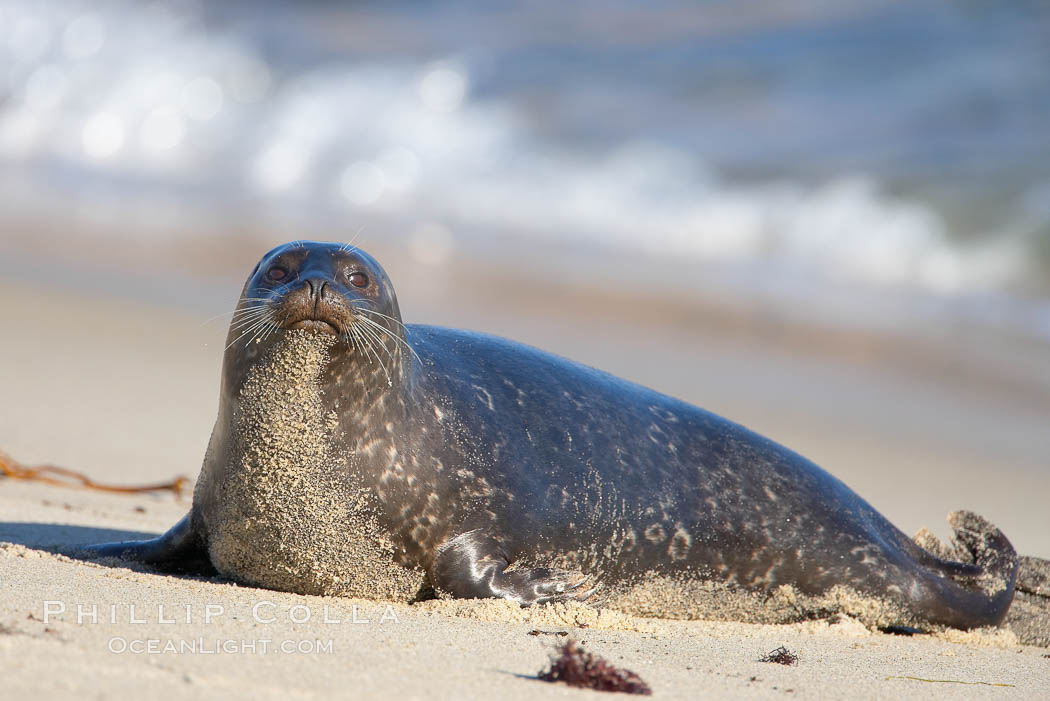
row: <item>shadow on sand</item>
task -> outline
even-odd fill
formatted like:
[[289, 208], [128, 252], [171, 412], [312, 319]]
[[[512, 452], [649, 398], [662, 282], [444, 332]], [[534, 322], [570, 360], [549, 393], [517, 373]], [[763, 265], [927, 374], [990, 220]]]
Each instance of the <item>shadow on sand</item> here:
[[35, 549], [65, 554], [75, 551], [77, 546], [97, 543], [154, 538], [159, 534], [143, 532], [62, 524], [0, 521], [0, 542], [7, 542], [21, 545]]

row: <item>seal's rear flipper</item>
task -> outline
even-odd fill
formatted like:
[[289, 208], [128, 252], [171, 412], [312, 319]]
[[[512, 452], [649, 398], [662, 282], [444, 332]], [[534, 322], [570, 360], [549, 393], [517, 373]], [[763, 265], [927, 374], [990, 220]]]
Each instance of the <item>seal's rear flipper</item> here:
[[140, 541], [129, 541], [82, 546], [80, 550], [91, 559], [110, 557], [140, 562], [164, 572], [206, 575], [215, 575], [216, 571], [210, 560], [203, 538], [192, 528], [191, 515], [189, 513], [165, 534], [153, 539]]
[[975, 513], [967, 511], [957, 511], [949, 514], [948, 520], [955, 533], [959, 545], [972, 555], [973, 562], [982, 569], [982, 587], [995, 591], [1006, 589], [1012, 589], [1017, 575], [1019, 560], [1017, 553], [1009, 541], [998, 528], [982, 517]]
[[995, 526], [979, 515], [968, 511], [958, 511], [949, 514], [948, 519], [955, 533], [955, 538], [948, 544], [941, 541], [925, 527], [913, 537], [913, 542], [923, 550], [918, 557], [927, 566], [947, 576], [955, 578], [976, 579], [989, 573], [998, 575], [1003, 579], [1008, 579], [1019, 559], [1009, 541]]
[[911, 607], [916, 615], [931, 622], [965, 629], [998, 625], [1002, 622], [1013, 600], [1019, 560], [1014, 548], [998, 528], [977, 514], [966, 511], [949, 513], [948, 520], [956, 534], [950, 546], [943, 544], [927, 531], [919, 532], [914, 541], [924, 551], [919, 560], [930, 568], [930, 575], [917, 580]]
[[1016, 586], [1018, 590], [1041, 597], [1050, 598], [1050, 560], [1028, 556], [1021, 556], [1017, 582]]
[[526, 568], [507, 571], [509, 562], [501, 542], [479, 530], [473, 530], [451, 539], [440, 548], [428, 573], [431, 583], [437, 590], [458, 598], [504, 598], [526, 605], [566, 601], [584, 601], [593, 595], [596, 589], [591, 578], [579, 572], [546, 568]]
[[1016, 634], [1022, 644], [1044, 647], [1050, 647], [1050, 560], [1027, 556], [1022, 556], [1016, 586], [1018, 592], [1005, 621], [1005, 625]]

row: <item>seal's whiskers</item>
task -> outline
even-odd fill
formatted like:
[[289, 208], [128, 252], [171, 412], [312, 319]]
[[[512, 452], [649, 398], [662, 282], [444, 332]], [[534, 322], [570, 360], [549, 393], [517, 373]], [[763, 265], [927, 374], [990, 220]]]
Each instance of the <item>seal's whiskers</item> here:
[[[232, 319], [237, 319], [253, 313], [259, 313], [259, 305], [256, 305], [239, 308], [218, 314], [202, 322], [201, 327], [223, 318], [228, 317]], [[247, 298], [243, 301], [250, 302], [258, 302], [262, 303], [269, 302], [269, 299], [251, 298]]]
[[377, 344], [383, 347], [391, 358], [390, 352], [381, 341], [374, 331], [369, 329], [365, 326], [360, 326], [356, 323], [365, 319], [362, 317], [355, 317], [355, 321], [351, 326], [359, 333], [361, 338], [366, 342], [366, 347], [372, 354], [386, 377], [388, 385], [392, 387], [392, 380], [385, 364], [379, 354], [375, 344]]
[[349, 241], [340, 248], [340, 252], [353, 252], [357, 250], [354, 245], [365, 229], [365, 225], [362, 225], [355, 234], [350, 241]]
[[[240, 335], [229, 343], [223, 350], [227, 350], [249, 334], [253, 334], [248, 344], [257, 339], [259, 335], [271, 323], [275, 324], [277, 323], [271, 310], [267, 307], [260, 307], [263, 309], [258, 318], [252, 317], [244, 323], [249, 326]], [[238, 331], [242, 327], [232, 328], [233, 331]]]
[[[418, 361], [422, 362], [420, 357], [408, 342], [384, 326], [369, 318], [365, 317], [357, 317], [360, 319], [378, 332], [385, 334], [395, 341], [396, 344], [400, 344], [415, 356]], [[403, 324], [397, 320], [375, 311], [361, 307], [355, 307], [356, 310], [367, 314], [377, 314], [382, 317], [389, 319], [398, 323], [404, 328]]]
[[252, 325], [257, 322], [271, 317], [266, 310], [261, 310], [252, 314], [246, 315], [231, 321], [231, 330], [238, 331]]

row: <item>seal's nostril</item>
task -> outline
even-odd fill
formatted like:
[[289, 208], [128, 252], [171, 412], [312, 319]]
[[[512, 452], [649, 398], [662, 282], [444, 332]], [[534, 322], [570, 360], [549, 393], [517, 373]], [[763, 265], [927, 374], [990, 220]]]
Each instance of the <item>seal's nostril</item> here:
[[323, 279], [313, 278], [308, 278], [304, 280], [308, 288], [310, 297], [316, 299], [321, 299], [328, 288], [328, 281]]

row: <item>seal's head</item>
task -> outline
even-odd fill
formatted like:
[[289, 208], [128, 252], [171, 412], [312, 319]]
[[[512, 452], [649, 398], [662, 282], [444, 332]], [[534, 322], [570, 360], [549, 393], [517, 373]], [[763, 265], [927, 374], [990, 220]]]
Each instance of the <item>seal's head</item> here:
[[304, 331], [337, 336], [332, 352], [341, 350], [372, 357], [381, 352], [390, 354], [395, 347], [404, 342], [404, 331], [394, 290], [386, 273], [375, 259], [357, 248], [336, 243], [296, 241], [274, 248], [262, 258], [250, 275], [233, 318], [228, 339], [228, 352], [253, 355], [250, 349], [291, 331]]

